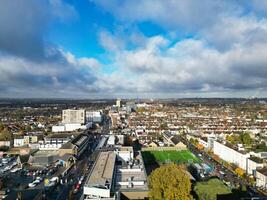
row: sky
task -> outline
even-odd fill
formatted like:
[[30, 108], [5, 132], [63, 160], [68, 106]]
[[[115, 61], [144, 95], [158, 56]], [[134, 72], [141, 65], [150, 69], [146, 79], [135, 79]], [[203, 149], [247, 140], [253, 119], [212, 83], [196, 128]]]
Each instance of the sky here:
[[159, 98], [230, 97], [267, 97], [267, 1], [263, 0], [167, 0], [28, 0], [0, 0], [0, 98], [117, 98]]

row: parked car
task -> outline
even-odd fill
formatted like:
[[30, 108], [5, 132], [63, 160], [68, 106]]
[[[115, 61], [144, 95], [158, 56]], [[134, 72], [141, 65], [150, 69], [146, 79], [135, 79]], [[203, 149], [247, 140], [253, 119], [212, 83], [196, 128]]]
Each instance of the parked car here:
[[33, 188], [37, 186], [37, 183], [31, 182], [33, 183], [30, 183], [28, 184], [29, 188]]

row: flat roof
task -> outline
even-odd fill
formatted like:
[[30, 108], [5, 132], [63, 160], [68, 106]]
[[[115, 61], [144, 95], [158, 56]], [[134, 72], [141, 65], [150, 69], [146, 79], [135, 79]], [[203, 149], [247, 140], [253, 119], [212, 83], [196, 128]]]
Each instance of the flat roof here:
[[122, 146], [118, 148], [120, 152], [121, 151], [133, 151], [133, 147], [131, 146]]
[[[140, 161], [138, 165], [138, 163], [133, 164], [129, 169], [129, 166], [127, 164], [117, 165], [116, 168], [116, 182], [115, 186], [117, 190], [138, 191], [147, 191], [148, 189], [147, 177], [144, 166], [143, 161], [141, 156], [139, 160]], [[141, 185], [140, 182], [143, 182]], [[131, 185], [130, 187], [128, 186]]]
[[267, 176], [267, 168], [265, 167], [261, 169], [257, 169], [256, 171], [257, 171], [266, 176]]
[[32, 155], [35, 156], [48, 156], [46, 157], [50, 156], [53, 156], [58, 155], [58, 150], [40, 150], [38, 151]]
[[112, 183], [113, 173], [114, 171], [116, 154], [114, 152], [110, 151], [106, 152], [100, 152], [98, 156], [97, 160], [94, 166], [86, 183], [86, 185], [91, 186], [105, 186], [105, 185], [107, 181], [111, 184]]
[[251, 160], [255, 162], [260, 164], [263, 163], [263, 159], [258, 157], [253, 156], [249, 158]]

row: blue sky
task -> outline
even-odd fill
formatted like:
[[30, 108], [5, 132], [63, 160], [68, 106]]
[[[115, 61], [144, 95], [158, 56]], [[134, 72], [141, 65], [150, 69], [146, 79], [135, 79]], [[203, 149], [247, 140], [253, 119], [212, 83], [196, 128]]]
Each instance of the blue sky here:
[[266, 97], [267, 78], [267, 1], [257, 0], [246, 1], [238, 0], [231, 1], [209, 0], [183, 0], [179, 1], [173, 0], [44, 0], [37, 1], [33, 0], [2, 0], [0, 4], [0, 97], [22, 98], [26, 97], [43, 98], [132, 98], [207, 97]]

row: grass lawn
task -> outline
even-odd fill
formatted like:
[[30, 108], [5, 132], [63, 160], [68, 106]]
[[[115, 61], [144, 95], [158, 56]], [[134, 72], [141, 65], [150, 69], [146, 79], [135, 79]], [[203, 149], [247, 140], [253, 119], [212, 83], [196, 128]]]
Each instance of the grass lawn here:
[[147, 164], [152, 164], [156, 162], [159, 163], [173, 162], [178, 163], [189, 163], [191, 162], [196, 163], [201, 161], [196, 157], [189, 151], [186, 150], [182, 151], [178, 151], [172, 150], [174, 151], [143, 151], [142, 154], [144, 161]]
[[215, 200], [217, 199], [217, 195], [219, 195], [232, 194], [231, 189], [224, 185], [220, 180], [216, 179], [211, 179], [205, 182], [198, 182], [194, 187], [194, 191], [198, 197], [199, 200]]

